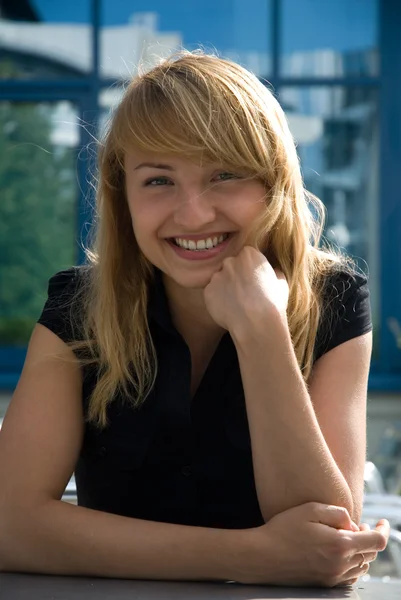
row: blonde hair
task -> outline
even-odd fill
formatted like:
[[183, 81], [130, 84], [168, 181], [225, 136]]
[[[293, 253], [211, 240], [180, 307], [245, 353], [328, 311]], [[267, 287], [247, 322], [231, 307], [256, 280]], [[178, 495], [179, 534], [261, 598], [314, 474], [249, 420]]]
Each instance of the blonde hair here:
[[254, 75], [233, 62], [199, 52], [184, 52], [165, 60], [148, 72], [138, 75], [129, 85], [111, 120], [100, 149], [96, 229], [93, 247], [86, 252], [90, 266], [81, 296], [83, 341], [72, 343], [73, 350], [80, 349], [82, 364], [95, 363], [98, 370], [98, 379], [89, 402], [88, 419], [103, 428], [107, 422], [107, 406], [120, 391], [136, 406], [143, 402], [154, 385], [157, 363], [147, 319], [148, 291], [153, 279], [153, 267], [141, 252], [134, 235], [125, 190], [124, 154], [133, 148], [180, 156], [200, 161], [214, 161], [238, 169], [263, 182], [266, 190], [265, 211], [254, 232], [254, 244], [274, 265], [281, 268], [289, 283], [288, 321], [297, 360], [306, 382], [311, 374], [314, 347], [320, 315], [324, 276], [343, 259], [333, 252], [318, 248], [325, 214], [322, 203], [305, 191], [294, 142], [282, 109], [272, 93]]

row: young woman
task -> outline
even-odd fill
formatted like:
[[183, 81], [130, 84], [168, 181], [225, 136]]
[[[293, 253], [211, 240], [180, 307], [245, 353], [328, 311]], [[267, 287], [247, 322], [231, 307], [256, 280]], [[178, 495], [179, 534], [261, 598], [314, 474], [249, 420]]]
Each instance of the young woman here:
[[[86, 265], [58, 273], [50, 280], [48, 300], [32, 336], [23, 372], [8, 411], [0, 438], [0, 562], [3, 570], [95, 575], [112, 577], [234, 580], [238, 582], [330, 586], [355, 582], [388, 541], [388, 522], [379, 522], [374, 532], [359, 523], [363, 493], [366, 394], [371, 348], [371, 326], [367, 282], [343, 258], [319, 247], [321, 203], [304, 191], [294, 143], [279, 103], [258, 79], [235, 63], [199, 53], [184, 53], [169, 59], [133, 80], [114, 115], [100, 150], [96, 237]], [[74, 469], [77, 483], [78, 507], [59, 501]]]

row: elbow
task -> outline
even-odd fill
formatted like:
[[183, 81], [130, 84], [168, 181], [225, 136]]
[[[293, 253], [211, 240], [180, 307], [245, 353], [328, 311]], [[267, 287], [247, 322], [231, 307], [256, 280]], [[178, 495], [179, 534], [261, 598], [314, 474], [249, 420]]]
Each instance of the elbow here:
[[322, 488], [318, 491], [309, 488], [304, 490], [302, 494], [295, 495], [291, 497], [277, 498], [275, 503], [269, 497], [269, 502], [263, 501], [265, 499], [259, 499], [259, 504], [262, 516], [265, 523], [275, 516], [285, 511], [304, 504], [315, 503], [340, 507], [346, 510], [351, 520], [358, 524], [362, 513], [362, 501], [355, 499], [347, 483], [338, 482], [338, 484], [329, 491]]
[[348, 483], [345, 479], [340, 491], [342, 498], [342, 506], [347, 509], [351, 519], [355, 524], [359, 525], [362, 516], [364, 495], [364, 480], [361, 481]]
[[[5, 553], [3, 548], [3, 544], [0, 542], [0, 573], [8, 571], [7, 570], [7, 566], [4, 557]], [[2, 533], [0, 530], [0, 540], [2, 539]]]
[[338, 506], [346, 509], [351, 519], [354, 519], [355, 511], [355, 504], [352, 492], [348, 484], [344, 479], [343, 481], [339, 480], [336, 486], [332, 491], [333, 492], [330, 499], [330, 504]]
[[26, 519], [24, 514], [19, 510], [12, 509], [10, 506], [0, 506], [0, 572], [10, 572], [22, 569], [20, 558], [23, 554], [22, 550], [25, 546], [26, 540], [24, 533], [26, 529]]
[[4, 507], [0, 507], [0, 573], [13, 571], [12, 559], [11, 559], [13, 552], [13, 546], [15, 547], [16, 542], [13, 533], [13, 529], [10, 525], [10, 516]]
[[352, 512], [350, 512], [351, 519], [358, 525], [360, 525], [361, 517], [362, 519], [363, 505], [363, 499], [358, 498], [354, 498], [353, 500], [352, 507]]
[[13, 554], [18, 556], [18, 552], [16, 552], [16, 543], [15, 539], [13, 540], [12, 532], [10, 527], [4, 527], [4, 523], [1, 523], [0, 528], [0, 573], [9, 572], [18, 570], [18, 566], [13, 559]]
[[9, 567], [7, 558], [8, 554], [8, 542], [9, 534], [6, 527], [7, 517], [6, 512], [3, 507], [0, 507], [0, 573], [9, 570]]
[[354, 513], [355, 508], [355, 504], [353, 496], [348, 484], [342, 494], [343, 498], [344, 506], [346, 507], [350, 514], [351, 517]]
[[363, 498], [358, 496], [353, 495], [350, 488], [347, 484], [340, 492], [337, 502], [333, 502], [333, 503], [346, 509], [351, 519], [355, 524], [359, 525], [362, 513]]
[[3, 556], [0, 549], [0, 573], [10, 572], [11, 569], [8, 566], [5, 560], [3, 560]]

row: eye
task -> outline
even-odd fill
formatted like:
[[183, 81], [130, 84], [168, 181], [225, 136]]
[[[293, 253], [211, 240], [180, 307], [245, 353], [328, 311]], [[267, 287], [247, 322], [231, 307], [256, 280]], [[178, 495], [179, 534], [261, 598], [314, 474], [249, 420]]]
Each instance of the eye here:
[[152, 187], [167, 185], [172, 185], [172, 181], [166, 177], [160, 176], [158, 177], [147, 179], [144, 183], [144, 187], [150, 186], [154, 186]]
[[233, 179], [239, 179], [240, 177], [230, 172], [221, 172], [214, 178], [217, 179], [219, 181], [225, 181]]

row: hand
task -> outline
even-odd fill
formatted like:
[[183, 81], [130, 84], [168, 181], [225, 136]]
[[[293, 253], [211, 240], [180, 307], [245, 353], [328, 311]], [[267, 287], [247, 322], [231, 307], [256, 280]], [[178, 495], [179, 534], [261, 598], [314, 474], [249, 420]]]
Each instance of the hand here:
[[244, 569], [238, 581], [242, 583], [262, 583], [291, 586], [314, 586], [331, 587], [355, 584], [359, 577], [367, 573], [370, 564], [376, 557], [378, 552], [384, 550], [387, 544], [389, 535], [389, 523], [385, 520], [379, 521], [375, 529], [371, 531], [367, 525], [362, 525], [360, 529], [352, 522], [346, 509], [317, 503], [308, 503], [288, 510], [275, 516], [265, 525], [248, 531], [248, 545], [244, 560]]
[[223, 261], [221, 270], [215, 273], [204, 290], [204, 296], [207, 309], [215, 322], [223, 328], [232, 333], [234, 328], [246, 329], [250, 324], [260, 328], [260, 324], [272, 315], [278, 316], [287, 324], [286, 313], [289, 289], [284, 274], [278, 270], [274, 270], [264, 255], [254, 248], [246, 245], [237, 256], [228, 258]]

